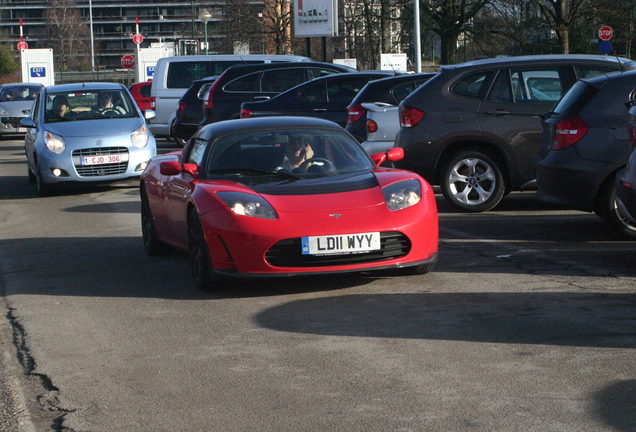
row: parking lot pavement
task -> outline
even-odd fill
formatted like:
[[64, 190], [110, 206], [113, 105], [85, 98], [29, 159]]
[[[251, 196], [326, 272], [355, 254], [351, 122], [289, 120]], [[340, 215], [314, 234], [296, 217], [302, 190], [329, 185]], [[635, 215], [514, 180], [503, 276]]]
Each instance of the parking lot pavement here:
[[[12, 342], [12, 331], [8, 322], [6, 319], [0, 319], [0, 430], [4, 432], [35, 432], [35, 428], [31, 421], [26, 405], [20, 384], [20, 377], [22, 373], [22, 369], [18, 362], [14, 346]], [[4, 302], [5, 307], [4, 312], [4, 317], [7, 317], [6, 306]]]

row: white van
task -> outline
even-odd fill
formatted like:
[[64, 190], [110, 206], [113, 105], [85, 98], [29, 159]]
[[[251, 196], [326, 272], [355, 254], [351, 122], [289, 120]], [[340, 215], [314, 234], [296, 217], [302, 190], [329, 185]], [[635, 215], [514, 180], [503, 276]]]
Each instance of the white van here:
[[170, 137], [170, 123], [174, 117], [179, 101], [193, 81], [211, 76], [217, 76], [230, 67], [240, 65], [251, 64], [283, 62], [311, 61], [308, 57], [285, 55], [267, 55], [250, 54], [246, 55], [202, 55], [166, 57], [158, 59], [151, 88], [151, 109], [155, 110], [156, 116], [150, 123], [149, 128], [156, 137]]

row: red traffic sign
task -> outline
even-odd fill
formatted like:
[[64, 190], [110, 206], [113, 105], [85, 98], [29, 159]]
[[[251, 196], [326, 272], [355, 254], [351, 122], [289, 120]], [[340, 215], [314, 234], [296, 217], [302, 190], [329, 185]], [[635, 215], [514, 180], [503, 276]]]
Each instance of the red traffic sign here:
[[598, 32], [599, 38], [606, 41], [611, 39], [613, 36], [613, 29], [609, 26], [602, 26], [599, 30]]
[[23, 41], [21, 41], [17, 43], [17, 49], [19, 50], [28, 49], [28, 46], [27, 42]]
[[132, 39], [135, 44], [141, 44], [143, 41], [143, 37], [141, 34], [137, 33], [135, 33]]
[[135, 63], [134, 57], [131, 55], [123, 55], [121, 59], [121, 65], [125, 68], [129, 69], [133, 67], [134, 67]]

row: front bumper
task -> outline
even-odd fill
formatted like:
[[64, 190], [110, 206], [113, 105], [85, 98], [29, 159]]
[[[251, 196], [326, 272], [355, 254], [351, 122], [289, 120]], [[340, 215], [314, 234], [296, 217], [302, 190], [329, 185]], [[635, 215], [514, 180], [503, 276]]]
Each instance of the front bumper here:
[[25, 133], [26, 129], [20, 127], [20, 121], [26, 117], [8, 116], [2, 116], [0, 119], [0, 134], [10, 134]]
[[149, 160], [156, 155], [156, 144], [153, 136], [151, 136], [147, 145], [143, 149], [138, 149], [130, 144], [130, 140], [125, 144], [121, 141], [104, 140], [104, 144], [100, 146], [89, 146], [85, 144], [81, 144], [74, 140], [66, 141], [66, 148], [62, 154], [58, 155], [51, 153], [46, 147], [40, 150], [38, 156], [39, 164], [43, 182], [49, 184], [65, 182], [105, 182], [121, 180], [140, 176]]

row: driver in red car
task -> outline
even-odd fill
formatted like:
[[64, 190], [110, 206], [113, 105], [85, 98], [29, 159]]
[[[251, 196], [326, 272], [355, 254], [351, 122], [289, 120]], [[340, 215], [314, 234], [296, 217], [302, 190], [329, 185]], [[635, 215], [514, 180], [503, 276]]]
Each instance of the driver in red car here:
[[314, 157], [314, 152], [311, 146], [307, 140], [303, 138], [295, 138], [290, 136], [288, 141], [285, 145], [285, 150], [286, 160], [281, 164], [280, 168], [292, 171], [294, 169], [299, 167], [308, 160]]

